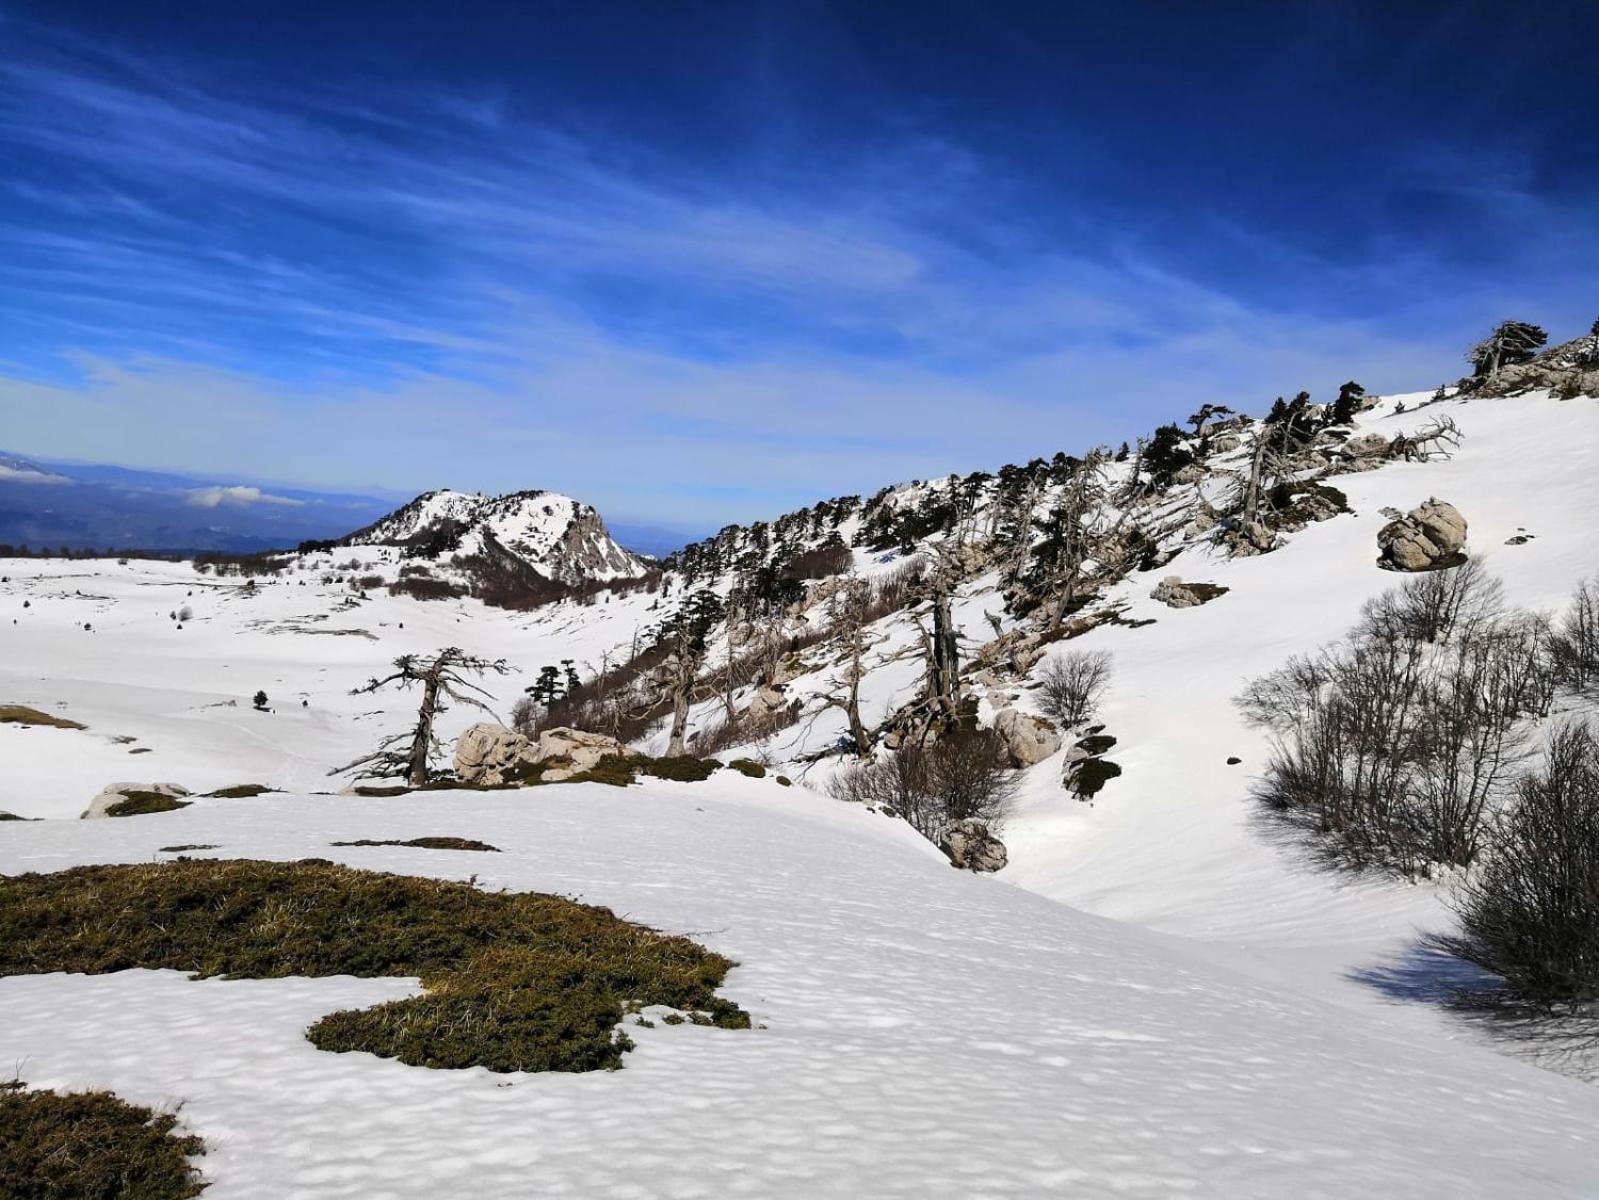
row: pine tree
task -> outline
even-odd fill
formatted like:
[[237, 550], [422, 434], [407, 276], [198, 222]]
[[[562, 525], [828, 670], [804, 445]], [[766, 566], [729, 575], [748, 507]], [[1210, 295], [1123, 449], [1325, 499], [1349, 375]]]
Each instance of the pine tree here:
[[1489, 336], [1474, 346], [1467, 356], [1473, 367], [1474, 378], [1490, 378], [1504, 366], [1529, 361], [1548, 341], [1547, 333], [1542, 328], [1527, 322], [1508, 320], [1500, 323]]

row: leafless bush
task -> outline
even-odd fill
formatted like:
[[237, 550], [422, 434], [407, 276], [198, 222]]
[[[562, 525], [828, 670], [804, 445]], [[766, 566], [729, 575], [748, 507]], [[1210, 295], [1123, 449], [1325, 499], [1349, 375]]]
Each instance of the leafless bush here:
[[1040, 706], [1046, 715], [1066, 729], [1087, 720], [1097, 708], [1110, 679], [1112, 660], [1108, 652], [1075, 650], [1065, 652], [1048, 659], [1040, 673]]
[[1574, 690], [1590, 697], [1599, 692], [1599, 581], [1584, 581], [1577, 588], [1570, 607], [1556, 625], [1551, 637], [1551, 655], [1560, 680]]
[[1574, 723], [1557, 728], [1549, 737], [1543, 768], [1521, 779], [1517, 803], [1495, 821], [1479, 869], [1456, 899], [1463, 933], [1440, 941], [1445, 948], [1501, 977], [1516, 999], [1547, 1008], [1586, 1005], [1599, 999], [1599, 742], [1586, 724]]
[[1503, 611], [1498, 582], [1475, 570], [1443, 586], [1417, 580], [1366, 605], [1360, 624], [1346, 642], [1289, 661], [1283, 668], [1251, 683], [1238, 702], [1248, 720], [1272, 732], [1273, 750], [1258, 791], [1268, 808], [1317, 836], [1334, 859], [1355, 865], [1385, 865], [1408, 873], [1429, 870], [1433, 864], [1467, 866], [1478, 856], [1490, 816], [1508, 801], [1514, 768], [1525, 757], [1533, 720], [1547, 714], [1553, 697], [1546, 655], [1547, 622], [1530, 614]]
[[893, 809], [927, 839], [936, 843], [951, 822], [977, 818], [996, 828], [1004, 821], [1019, 786], [1019, 777], [1010, 769], [1003, 739], [990, 730], [955, 730], [927, 746], [907, 745], [888, 757], [848, 768], [833, 780], [831, 791], [837, 798]]
[[1442, 644], [1457, 636], [1469, 638], [1474, 630], [1495, 619], [1504, 609], [1502, 583], [1488, 574], [1478, 559], [1469, 559], [1455, 568], [1424, 573], [1407, 580], [1402, 586], [1372, 600], [1363, 609], [1363, 623], [1369, 628], [1425, 643]]
[[769, 710], [758, 716], [741, 714], [733, 721], [723, 721], [690, 739], [694, 754], [700, 757], [714, 756], [730, 748], [762, 742], [798, 722], [800, 714], [800, 704], [797, 702]]

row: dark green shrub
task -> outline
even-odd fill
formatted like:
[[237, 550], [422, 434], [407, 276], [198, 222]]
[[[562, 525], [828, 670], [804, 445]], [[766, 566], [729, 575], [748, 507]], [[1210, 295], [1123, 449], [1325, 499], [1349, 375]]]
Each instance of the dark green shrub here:
[[330, 844], [336, 847], [377, 847], [388, 846], [444, 850], [499, 852], [497, 847], [476, 840], [453, 837], [426, 836], [407, 840], [384, 840], [362, 839], [350, 841], [337, 841]]
[[207, 794], [211, 798], [253, 798], [260, 795], [273, 792], [278, 790], [265, 785], [253, 784], [243, 784], [226, 787]]
[[1096, 795], [1108, 781], [1123, 774], [1122, 768], [1114, 762], [1101, 758], [1093, 758], [1082, 761], [1073, 778], [1073, 789], [1081, 800], [1087, 800]]
[[653, 1003], [687, 1011], [726, 1028], [748, 1028], [748, 1015], [715, 993], [733, 963], [691, 942], [623, 921], [608, 910], [545, 894], [483, 892], [468, 884], [356, 870], [321, 860], [281, 863], [240, 860], [181, 859], [153, 864], [81, 867], [57, 873], [0, 877], [0, 976], [58, 972], [99, 974], [135, 968], [184, 970], [198, 977], [279, 978], [295, 976], [420, 977], [426, 993], [372, 1008], [334, 1013], [313, 1025], [306, 1036], [326, 1051], [364, 1051], [427, 1067], [481, 1066], [496, 1072], [617, 1068], [629, 1043], [616, 1029], [626, 1012]]
[[767, 775], [766, 766], [754, 760], [746, 758], [732, 760], [727, 766], [750, 778], [763, 778]]
[[176, 1134], [177, 1116], [129, 1104], [107, 1091], [73, 1093], [28, 1089], [19, 1082], [0, 1084], [0, 1195], [9, 1200], [185, 1200], [200, 1195], [205, 1185], [187, 1159], [205, 1153], [199, 1137]]
[[105, 812], [107, 817], [127, 817], [173, 811], [189, 806], [191, 802], [157, 792], [142, 790], [131, 790], [123, 793], [124, 799], [107, 806]]
[[688, 755], [653, 758], [642, 757], [634, 761], [639, 773], [666, 780], [689, 782], [698, 782], [706, 779], [724, 764], [714, 759], [703, 759]]

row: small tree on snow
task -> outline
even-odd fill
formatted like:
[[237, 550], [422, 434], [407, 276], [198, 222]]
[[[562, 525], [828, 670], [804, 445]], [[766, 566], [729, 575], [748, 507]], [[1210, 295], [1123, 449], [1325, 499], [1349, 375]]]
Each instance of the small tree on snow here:
[[409, 653], [394, 659], [394, 673], [352, 690], [352, 694], [372, 693], [393, 684], [405, 690], [417, 684], [422, 690], [417, 720], [411, 730], [387, 736], [377, 750], [329, 773], [354, 772], [357, 778], [379, 778], [403, 774], [412, 788], [427, 784], [430, 758], [439, 748], [433, 731], [436, 717], [447, 710], [445, 700], [471, 705], [493, 713], [480, 697], [490, 696], [484, 689], [468, 681], [467, 676], [509, 673], [505, 660], [490, 660], [471, 655], [456, 647], [446, 647], [428, 660]]

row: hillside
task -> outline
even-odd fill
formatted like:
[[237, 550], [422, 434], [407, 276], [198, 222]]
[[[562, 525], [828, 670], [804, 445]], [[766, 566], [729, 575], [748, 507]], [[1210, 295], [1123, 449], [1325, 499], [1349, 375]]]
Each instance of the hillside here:
[[[12, 560], [0, 565], [0, 704], [26, 705], [87, 728], [0, 723], [0, 809], [44, 821], [0, 823], [0, 873], [148, 859], [177, 844], [224, 856], [308, 857], [578, 895], [736, 958], [727, 989], [757, 1029], [642, 1028], [623, 1072], [587, 1078], [435, 1071], [311, 1049], [298, 1032], [330, 1008], [406, 994], [403, 981], [330, 979], [190, 984], [169, 973], [0, 978], [0, 1003], [25, 1015], [0, 1035], [33, 1084], [108, 1084], [135, 1100], [184, 1099], [219, 1193], [317, 1192], [334, 1176], [399, 1195], [427, 1195], [465, 1163], [486, 1195], [518, 1195], [530, 1170], [555, 1194], [693, 1194], [709, 1170], [733, 1171], [760, 1195], [1219, 1194], [1591, 1195], [1599, 1182], [1589, 1138], [1599, 1091], [1532, 1064], [1593, 1076], [1591, 1052], [1509, 1042], [1438, 1003], [1475, 971], [1421, 942], [1452, 927], [1450, 879], [1327, 871], [1262, 819], [1254, 800], [1271, 747], [1233, 703], [1250, 681], [1341, 636], [1405, 574], [1379, 567], [1379, 533], [1434, 496], [1467, 521], [1466, 552], [1503, 583], [1507, 604], [1559, 615], [1599, 565], [1586, 523], [1599, 506], [1597, 401], [1536, 373], [1514, 396], [1475, 386], [1283, 410], [1266, 420], [1218, 412], [1135, 444], [842, 498], [686, 547], [653, 575], [608, 551], [597, 516], [561, 496], [429, 494], [354, 536], [254, 577], [198, 572], [189, 564]], [[534, 729], [585, 723], [657, 755], [671, 748], [675, 659], [693, 656], [681, 730], [686, 748], [764, 764], [760, 780], [723, 770], [703, 782], [355, 797], [327, 773], [416, 719], [416, 692], [351, 693], [398, 657], [448, 646], [507, 662], [509, 676], [484, 678], [498, 720], [546, 667], [569, 662], [582, 685], [527, 715]], [[847, 699], [878, 762], [957, 727], [1046, 729], [1041, 683], [1052, 659], [1078, 649], [1109, 654], [1109, 682], [1093, 720], [1119, 773], [1083, 798], [1075, 726], [1034, 737], [1012, 809], [996, 827], [1009, 859], [994, 879], [951, 870], [938, 848], [882, 809], [829, 794], [860, 756]], [[559, 571], [584, 562], [605, 585], [508, 608], [450, 590], [432, 601], [377, 585], [419, 565], [446, 582], [496, 547]], [[253, 781], [283, 791], [120, 821], [72, 821], [110, 780], [174, 780], [196, 794]], [[332, 841], [446, 834], [491, 842], [498, 855], [335, 847]], [[486, 714], [462, 704], [440, 717], [441, 769], [457, 734]], [[938, 637], [950, 638], [949, 716], [933, 687]], [[960, 1144], [934, 1164], [926, 1134], [954, 1126]], [[135, 1048], [105, 1063], [104, 1042]], [[349, 1113], [373, 1114], [352, 1137]]]

